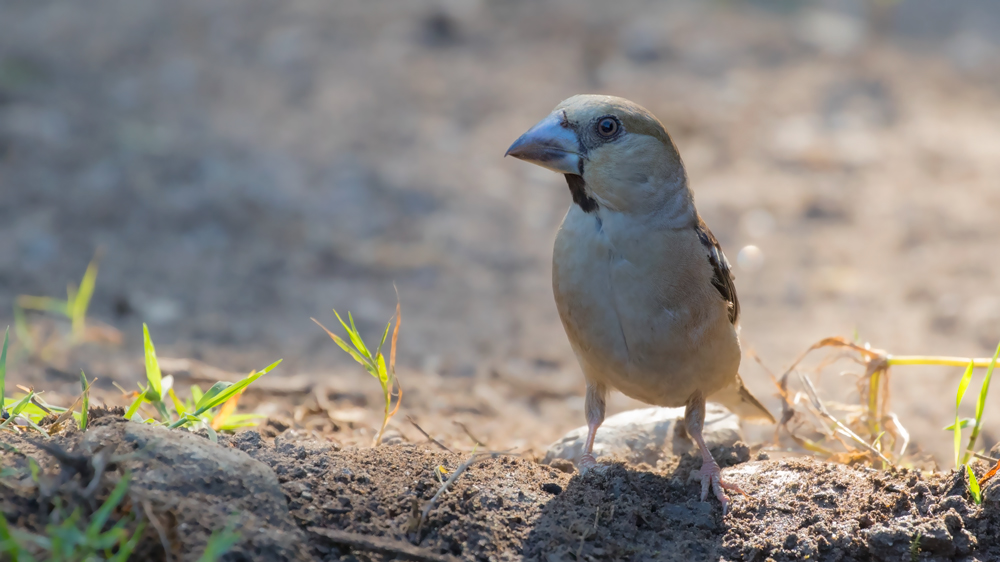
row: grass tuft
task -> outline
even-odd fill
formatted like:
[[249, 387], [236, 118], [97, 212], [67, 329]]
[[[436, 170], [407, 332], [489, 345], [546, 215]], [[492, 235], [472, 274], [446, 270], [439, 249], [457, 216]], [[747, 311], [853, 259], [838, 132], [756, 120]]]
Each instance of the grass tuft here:
[[[42, 535], [10, 527], [5, 517], [0, 514], [0, 559], [21, 562], [32, 562], [36, 560], [97, 561], [124, 562], [128, 560], [145, 531], [145, 521], [139, 521], [131, 532], [127, 528], [135, 521], [135, 516], [129, 512], [106, 530], [112, 514], [119, 508], [126, 494], [130, 480], [130, 473], [126, 472], [116, 485], [104, 503], [86, 520], [78, 507], [69, 514], [55, 512], [50, 515], [50, 522]], [[36, 558], [39, 554], [44, 558]]]
[[39, 345], [28, 323], [25, 311], [34, 311], [54, 314], [70, 320], [71, 330], [70, 345], [76, 345], [86, 341], [88, 333], [86, 315], [95, 290], [101, 252], [99, 249], [88, 265], [78, 287], [71, 284], [67, 287], [67, 299], [62, 299], [44, 296], [19, 295], [15, 301], [14, 309], [15, 331], [19, 340], [30, 353], [41, 352], [48, 348], [47, 344]]
[[[229, 431], [254, 425], [263, 415], [234, 413], [239, 395], [252, 383], [279, 365], [279, 360], [259, 371], [253, 371], [245, 378], [236, 382], [221, 381], [216, 383], [205, 393], [197, 385], [190, 387], [191, 398], [183, 401], [173, 389], [173, 377], [162, 374], [148, 327], [143, 325], [146, 378], [145, 385], [139, 384], [140, 391], [129, 394], [134, 397], [125, 414], [126, 418], [137, 422], [161, 424], [172, 428], [205, 429], [212, 439], [217, 431]], [[89, 390], [95, 379], [89, 381], [81, 370], [80, 379], [82, 394], [68, 409], [45, 403], [33, 389], [25, 389], [26, 394], [15, 401], [8, 397], [5, 401], [12, 405], [4, 414], [0, 429], [19, 431], [13, 420], [19, 419], [18, 423], [29, 426], [45, 436], [58, 431], [62, 422], [72, 417], [76, 419], [81, 429], [85, 430], [88, 424]], [[47, 431], [37, 426], [37, 422], [51, 413], [60, 414]], [[0, 375], [4, 374], [4, 353], [0, 351]], [[145, 405], [152, 406], [154, 412], [142, 411]], [[0, 376], [0, 386], [4, 379]]]
[[[349, 322], [345, 322], [336, 310], [333, 311], [340, 323], [347, 333], [350, 344], [324, 326], [316, 318], [311, 319], [323, 329], [336, 344], [364, 367], [366, 371], [379, 381], [384, 399], [384, 411], [382, 424], [373, 442], [373, 446], [378, 446], [390, 419], [395, 415], [400, 406], [403, 392], [395, 373], [395, 362], [399, 329], [401, 320], [401, 304], [397, 301], [395, 320], [390, 347], [390, 355], [388, 366], [381, 350], [394, 323], [392, 318], [387, 324], [380, 341], [373, 355], [365, 344], [356, 327], [352, 315], [348, 313]], [[393, 409], [392, 400], [395, 395], [397, 399]], [[394, 385], [398, 393], [392, 392]]]

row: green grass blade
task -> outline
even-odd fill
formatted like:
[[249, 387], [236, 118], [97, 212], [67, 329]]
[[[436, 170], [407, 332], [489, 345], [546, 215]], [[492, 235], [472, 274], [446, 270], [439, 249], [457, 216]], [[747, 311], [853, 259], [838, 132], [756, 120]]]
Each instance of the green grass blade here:
[[68, 301], [68, 305], [72, 326], [73, 337], [78, 341], [82, 340], [84, 336], [86, 327], [86, 315], [95, 287], [98, 269], [96, 256], [89, 264], [81, 281], [80, 286], [74, 297]]
[[[975, 421], [974, 418], [962, 418], [957, 425], [958, 428], [963, 429], [970, 426], [974, 424]], [[954, 423], [942, 429], [948, 431], [952, 431], [956, 428], [956, 424]]]
[[961, 455], [961, 429], [959, 417], [959, 408], [965, 393], [970, 383], [974, 368], [974, 362], [970, 361], [968, 366], [960, 381], [956, 397], [956, 408], [955, 423], [953, 427], [954, 454], [956, 468], [959, 464]]
[[357, 336], [357, 340], [356, 345], [360, 344], [359, 349], [367, 356], [371, 359], [373, 357], [365, 345], [360, 335], [360, 333], [357, 329], [351, 312], [349, 310], [348, 315], [352, 333]]
[[240, 381], [231, 385], [207, 400], [204, 399], [209, 396], [207, 392], [201, 403], [195, 414], [200, 415], [206, 410], [216, 407], [243, 390], [253, 382], [278, 366], [283, 360], [279, 360], [260, 371], [255, 371]]
[[311, 318], [317, 325], [321, 327], [336, 344], [353, 358], [360, 364], [368, 368], [371, 364], [341, 338], [328, 329], [317, 320], [315, 318]]
[[[183, 403], [177, 396], [172, 388], [168, 390], [168, 396], [170, 397], [176, 412], [180, 417], [184, 416], [187, 412], [187, 410]], [[192, 395], [193, 393], [193, 387], [192, 389]]]
[[11, 408], [10, 413], [12, 417], [20, 414], [30, 403], [31, 399], [34, 395], [33, 391], [27, 394], [26, 396], [21, 399]]
[[155, 348], [152, 343], [147, 325], [143, 322], [143, 339], [145, 358], [145, 366], [147, 379], [151, 387], [147, 392], [148, 398], [152, 401], [157, 401], [162, 400], [162, 375], [156, 355]]
[[205, 392], [195, 405], [196, 415], [199, 415], [206, 410], [211, 408], [210, 403], [220, 394], [235, 384], [227, 381], [220, 381], [216, 383]]
[[86, 535], [89, 539], [94, 540], [100, 535], [103, 528], [113, 511], [121, 501], [127, 490], [131, 476], [130, 472], [126, 472], [118, 482], [106, 500], [91, 517], [90, 523], [87, 528]]
[[198, 562], [216, 562], [220, 557], [228, 552], [241, 538], [240, 534], [234, 531], [235, 521], [231, 520], [224, 529], [218, 532], [213, 532], [210, 536], [203, 555], [198, 560]]
[[975, 444], [979, 436], [982, 425], [982, 421], [985, 408], [985, 403], [992, 377], [993, 372], [1000, 354], [1000, 344], [997, 349], [991, 361], [984, 378], [977, 402], [975, 421], [962, 462], [968, 463], [974, 451]]
[[65, 300], [42, 296], [19, 295], [16, 300], [17, 306], [24, 309], [54, 313], [69, 317], [69, 302]]
[[0, 413], [5, 412], [4, 407], [5, 403], [4, 399], [6, 368], [6, 359], [8, 347], [9, 325], [5, 331], [2, 349], [0, 352]]
[[388, 336], [390, 329], [392, 325], [391, 319], [387, 324], [384, 332], [377, 349], [376, 350], [376, 356], [380, 354], [383, 346]]
[[[32, 401], [24, 405], [20, 413], [23, 416], [30, 417], [39, 420], [50, 413], [44, 410], [32, 402], [35, 401], [40, 401], [39, 397], [36, 394], [32, 399]], [[66, 408], [51, 408], [51, 412], [57, 413], [61, 413], [65, 412]], [[15, 402], [12, 397], [8, 397], [7, 402]]]
[[333, 310], [336, 316], [348, 334], [350, 340], [359, 353], [370, 361], [372, 361], [372, 357], [356, 329], [354, 323], [351, 313], [349, 311], [348, 314], [350, 324], [344, 322], [344, 321], [336, 310]]
[[973, 500], [976, 505], [981, 505], [982, 499], [980, 487], [976, 476], [969, 465], [967, 463], [965, 467], [967, 474], [967, 483]]
[[111, 558], [109, 558], [109, 562], [127, 562], [141, 539], [142, 539], [146, 524], [145, 521], [141, 521], [136, 528], [129, 540], [120, 546], [118, 552]]
[[138, 410], [142, 403], [145, 399], [145, 393], [141, 393], [134, 401], [129, 407], [125, 414], [124, 418], [131, 420]]
[[253, 427], [259, 425], [260, 421], [261, 420], [266, 418], [266, 416], [259, 414], [233, 414], [227, 418], [226, 423], [218, 428], [225, 431], [232, 431], [236, 429], [247, 427]]
[[151, 403], [160, 415], [161, 420], [166, 423], [172, 422], [173, 420], [168, 411], [167, 406], [165, 402], [161, 400], [158, 400]]
[[19, 542], [13, 535], [8, 525], [8, 523], [4, 515], [0, 512], [0, 553], [11, 556], [11, 560], [15, 562], [35, 562], [35, 559], [29, 554], [23, 551]]
[[89, 391], [88, 382], [84, 372], [82, 369], [80, 375], [83, 392], [81, 414], [79, 425], [81, 431], [87, 430], [89, 411]]
[[385, 401], [385, 411], [388, 412], [390, 407], [391, 399], [391, 386], [389, 383], [389, 375], [387, 371], [384, 355], [380, 354], [378, 356], [378, 377], [383, 393]]

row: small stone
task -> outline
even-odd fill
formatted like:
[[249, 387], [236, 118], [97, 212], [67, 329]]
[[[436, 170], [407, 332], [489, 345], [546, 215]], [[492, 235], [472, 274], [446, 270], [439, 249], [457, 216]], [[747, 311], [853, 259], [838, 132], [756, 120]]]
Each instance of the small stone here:
[[560, 485], [553, 483], [546, 483], [541, 486], [542, 490], [550, 494], [554, 495], [558, 495], [562, 492], [562, 488]]
[[555, 469], [565, 473], [571, 474], [577, 471], [572, 461], [560, 458], [555, 458], [548, 462], [548, 465]]
[[[593, 448], [594, 457], [615, 456], [630, 459], [634, 464], [645, 463], [652, 466], [665, 457], [682, 455], [694, 448], [694, 442], [676, 430], [683, 425], [684, 408], [666, 408], [655, 407], [622, 412], [605, 420], [597, 432]], [[731, 447], [742, 438], [738, 417], [720, 405], [709, 402], [707, 408], [703, 435], [709, 448]], [[556, 459], [564, 459], [577, 464], [584, 453], [584, 444], [588, 430], [586, 425], [571, 431], [550, 446], [541, 464], [553, 466]]]

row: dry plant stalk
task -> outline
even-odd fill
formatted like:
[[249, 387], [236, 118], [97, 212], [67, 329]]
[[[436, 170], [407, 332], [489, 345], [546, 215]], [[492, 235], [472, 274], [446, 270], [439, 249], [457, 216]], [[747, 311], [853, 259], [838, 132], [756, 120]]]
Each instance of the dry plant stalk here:
[[417, 423], [413, 417], [408, 415], [407, 420], [425, 437], [432, 443], [443, 450], [448, 452], [453, 454], [453, 451], [434, 438], [429, 434]]
[[[860, 345], [841, 337], [830, 337], [818, 341], [801, 354], [779, 378], [772, 376], [782, 399], [782, 414], [779, 425], [796, 443], [806, 449], [830, 458], [854, 461], [867, 457], [870, 463], [878, 460], [889, 466], [904, 457], [911, 437], [896, 414], [890, 410], [890, 367], [900, 365], [929, 365], [989, 367], [992, 359], [933, 356], [895, 356], [867, 344]], [[857, 414], [843, 421], [835, 417], [820, 399], [810, 378], [796, 368], [811, 352], [824, 348], [845, 351], [851, 359], [863, 366], [864, 374], [859, 378], [858, 387], [860, 402]], [[821, 422], [815, 429], [840, 442], [848, 452], [838, 452], [797, 434], [789, 424], [795, 420], [802, 420], [801, 412], [795, 407], [803, 403], [807, 412]], [[795, 371], [803, 391], [793, 394], [789, 389], [790, 376]], [[821, 369], [840, 357], [834, 357], [823, 360], [817, 369]], [[882, 444], [885, 435], [892, 439], [888, 447]]]

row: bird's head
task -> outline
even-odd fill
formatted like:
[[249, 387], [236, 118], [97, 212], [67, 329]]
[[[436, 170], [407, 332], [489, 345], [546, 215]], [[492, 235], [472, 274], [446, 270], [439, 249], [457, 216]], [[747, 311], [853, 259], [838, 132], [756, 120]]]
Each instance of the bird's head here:
[[600, 95], [576, 95], [562, 102], [545, 118], [525, 133], [511, 145], [506, 154], [566, 175], [572, 189], [575, 175], [580, 177], [587, 195], [599, 206], [626, 213], [658, 212], [671, 207], [691, 207], [684, 167], [676, 148], [660, 121], [643, 107], [623, 98]]

